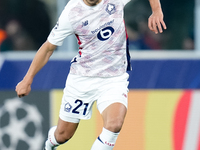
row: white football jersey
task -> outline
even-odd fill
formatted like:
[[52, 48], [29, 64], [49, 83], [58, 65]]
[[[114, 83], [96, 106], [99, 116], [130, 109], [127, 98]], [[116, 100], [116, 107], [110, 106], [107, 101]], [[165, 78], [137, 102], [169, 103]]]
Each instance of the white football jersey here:
[[128, 50], [127, 35], [125, 30], [124, 15], [123, 9], [125, 5], [129, 0], [102, 0], [98, 5], [94, 6], [89, 6], [84, 3], [83, 0], [70, 0], [63, 11], [56, 25], [52, 30], [48, 38], [48, 41], [53, 44], [58, 46], [62, 45], [63, 41], [68, 35], [75, 34], [78, 40], [79, 48], [79, 54], [75, 57], [73, 59], [71, 63], [70, 73], [83, 76], [109, 77], [121, 75], [127, 71], [127, 69], [130, 70], [130, 58]]

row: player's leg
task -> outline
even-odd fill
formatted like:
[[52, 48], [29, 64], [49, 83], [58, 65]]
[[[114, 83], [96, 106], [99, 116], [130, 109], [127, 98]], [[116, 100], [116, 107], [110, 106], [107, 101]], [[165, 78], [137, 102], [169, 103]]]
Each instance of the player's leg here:
[[69, 122], [64, 121], [59, 118], [58, 124], [56, 129], [55, 132], [55, 137], [58, 143], [64, 143], [70, 139], [74, 134], [77, 128], [79, 123], [75, 123]]
[[94, 143], [91, 150], [111, 150], [113, 149], [120, 131], [121, 129], [126, 115], [127, 109], [125, 105], [121, 103], [114, 103], [110, 105], [102, 112], [103, 124], [104, 122], [104, 127], [101, 134], [99, 136]]
[[45, 150], [55, 150], [56, 148], [57, 147], [62, 144], [67, 142], [74, 134], [77, 128], [79, 123], [68, 122], [64, 121], [63, 120], [59, 118], [57, 126], [53, 127], [49, 130], [47, 142], [46, 140], [45, 145]]
[[124, 122], [124, 121], [126, 114], [127, 110], [126, 106], [123, 105], [125, 104], [119, 103], [114, 103], [112, 104], [105, 109], [102, 113], [103, 122], [104, 124], [104, 128], [105, 128], [110, 131], [116, 133], [120, 132], [121, 129]]
[[127, 111], [128, 100], [127, 98], [128, 90], [127, 85], [128, 87], [128, 74], [123, 74], [123, 75], [111, 78], [106, 78], [103, 86], [102, 89], [104, 89], [102, 93], [100, 98], [97, 101], [97, 106], [99, 111], [102, 116], [103, 120], [103, 128], [102, 132], [96, 140], [93, 145], [91, 150], [112, 150], [114, 146], [118, 136], [123, 124]]

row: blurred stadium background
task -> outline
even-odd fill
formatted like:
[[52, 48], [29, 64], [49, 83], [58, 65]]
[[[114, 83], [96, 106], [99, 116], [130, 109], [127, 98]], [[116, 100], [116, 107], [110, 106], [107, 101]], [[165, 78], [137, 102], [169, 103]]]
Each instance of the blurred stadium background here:
[[[151, 13], [148, 0], [133, 0], [125, 7], [125, 19], [130, 41], [131, 60], [133, 71], [129, 72], [130, 78], [129, 91], [129, 108], [125, 123], [114, 150], [200, 150], [200, 59], [200, 0], [161, 0], [166, 23], [168, 28], [163, 34], [155, 35], [150, 32], [147, 27], [147, 23], [148, 17]], [[57, 49], [48, 63], [37, 75], [32, 86], [32, 91], [29, 96], [19, 99], [14, 91], [16, 85], [24, 76], [34, 56], [36, 51], [46, 39], [51, 29], [56, 23], [59, 15], [67, 2], [67, 0], [0, 0], [0, 150], [40, 150], [44, 143], [49, 128], [57, 123], [59, 108], [66, 77], [69, 71], [70, 61], [77, 52], [77, 43], [74, 36], [68, 37], [62, 46]], [[79, 128], [74, 137], [66, 144], [58, 148], [58, 150], [73, 149], [89, 150], [92, 144], [101, 131], [102, 127], [101, 117], [94, 105], [92, 120], [86, 121], [81, 121]]]

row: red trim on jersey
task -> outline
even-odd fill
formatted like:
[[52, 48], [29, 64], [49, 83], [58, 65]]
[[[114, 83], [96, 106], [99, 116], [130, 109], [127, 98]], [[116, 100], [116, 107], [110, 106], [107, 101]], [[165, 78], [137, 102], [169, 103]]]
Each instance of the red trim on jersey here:
[[126, 38], [127, 40], [128, 38], [127, 30], [125, 25], [125, 21], [123, 20], [125, 28]]
[[79, 49], [79, 54], [81, 57], [82, 53]]
[[82, 43], [80, 40], [79, 36], [76, 34], [75, 35], [78, 41], [79, 49], [82, 49], [80, 46]]
[[82, 44], [78, 35], [76, 33], [75, 35], [78, 41], [78, 44], [81, 45]]
[[[83, 48], [79, 46], [82, 44], [78, 35], [76, 33], [75, 35], [78, 41], [79, 47], [80, 50], [81, 49]], [[82, 53], [79, 49], [79, 55], [80, 55], [81, 57]]]

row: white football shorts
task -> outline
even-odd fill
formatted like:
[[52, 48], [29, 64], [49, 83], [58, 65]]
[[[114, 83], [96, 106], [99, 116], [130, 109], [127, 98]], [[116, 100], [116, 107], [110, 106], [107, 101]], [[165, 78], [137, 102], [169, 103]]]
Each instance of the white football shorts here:
[[88, 77], [71, 74], [69, 74], [67, 78], [61, 105], [59, 117], [63, 120], [68, 122], [79, 123], [80, 119], [82, 119], [86, 120], [91, 118], [92, 112], [92, 107], [95, 101], [97, 102], [97, 108], [101, 114], [104, 110], [106, 108], [110, 105], [114, 103], [121, 103], [127, 107], [127, 103], [128, 85], [129, 84], [128, 79], [129, 76], [128, 73], [124, 73], [124, 74], [120, 76], [104, 78], [98, 77]]

